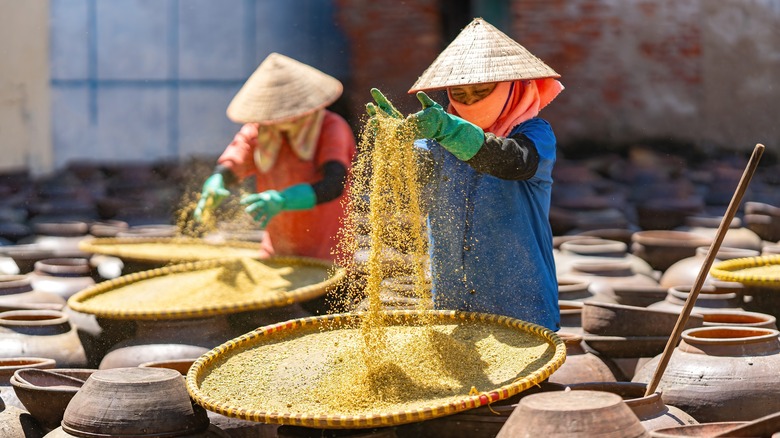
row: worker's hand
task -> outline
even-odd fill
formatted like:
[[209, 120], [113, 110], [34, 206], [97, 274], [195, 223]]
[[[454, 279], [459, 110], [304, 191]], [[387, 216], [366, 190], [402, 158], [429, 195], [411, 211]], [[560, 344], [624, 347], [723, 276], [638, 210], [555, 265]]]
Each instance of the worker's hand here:
[[196, 222], [202, 222], [204, 214], [218, 207], [225, 198], [230, 195], [230, 191], [225, 188], [224, 179], [223, 174], [216, 173], [212, 175], [204, 182], [200, 199], [193, 213], [193, 216]]
[[423, 92], [418, 92], [417, 97], [422, 105], [422, 110], [407, 117], [405, 123], [413, 123], [416, 127], [419, 138], [433, 139], [458, 158], [465, 161], [473, 157], [481, 148], [484, 143], [484, 131], [474, 124], [454, 115], [447, 113], [441, 105], [434, 101]]
[[392, 103], [383, 95], [381, 91], [376, 88], [372, 88], [370, 92], [376, 104], [372, 103], [367, 104], [367, 111], [373, 118], [377, 113], [377, 109], [386, 115], [386, 116], [398, 119], [403, 119], [402, 113], [396, 109]]
[[304, 210], [313, 208], [316, 204], [316, 195], [311, 185], [307, 184], [298, 184], [289, 187], [280, 192], [274, 190], [270, 190], [245, 196], [241, 199], [240, 203], [244, 205], [248, 205], [245, 210], [249, 214], [260, 223], [260, 227], [264, 229], [272, 218], [282, 211], [289, 210]]

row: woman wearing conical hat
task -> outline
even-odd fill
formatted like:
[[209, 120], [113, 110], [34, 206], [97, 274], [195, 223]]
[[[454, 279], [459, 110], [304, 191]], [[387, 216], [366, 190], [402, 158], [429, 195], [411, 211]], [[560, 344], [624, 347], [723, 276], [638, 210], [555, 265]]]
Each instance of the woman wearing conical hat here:
[[[430, 180], [431, 206], [428, 214], [433, 292], [436, 308], [484, 312], [509, 316], [557, 330], [559, 326], [558, 292], [549, 215], [552, 181], [551, 174], [556, 156], [556, 140], [549, 123], [537, 116], [563, 89], [557, 73], [516, 42], [482, 19], [474, 19], [437, 58], [412, 87], [422, 105], [422, 110], [407, 117], [407, 122], [415, 124], [420, 139], [414, 145], [435, 162]], [[369, 115], [381, 111], [395, 117], [401, 116], [379, 90], [372, 89], [375, 102], [368, 105]], [[427, 96], [424, 91], [446, 89], [450, 102], [446, 109]]]
[[341, 200], [345, 196], [347, 176], [355, 153], [355, 139], [351, 128], [341, 116], [325, 109], [342, 94], [343, 86], [338, 80], [312, 67], [278, 53], [272, 53], [264, 60], [239, 91], [226, 109], [231, 121], [244, 124], [219, 158], [214, 172], [204, 183], [200, 200], [194, 212], [196, 221], [202, 220], [204, 213], [218, 206], [230, 193], [228, 188], [250, 176], [256, 176], [256, 192], [240, 199], [248, 213], [266, 229], [268, 238], [263, 241], [263, 251], [269, 255], [293, 255], [335, 260], [336, 239], [344, 212]]

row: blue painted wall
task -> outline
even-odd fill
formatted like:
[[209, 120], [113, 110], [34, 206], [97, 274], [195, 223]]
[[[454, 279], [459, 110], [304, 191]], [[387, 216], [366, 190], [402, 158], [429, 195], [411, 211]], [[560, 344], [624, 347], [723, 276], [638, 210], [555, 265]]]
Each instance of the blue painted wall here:
[[53, 140], [55, 167], [60, 168], [73, 161], [152, 161], [160, 159], [185, 159], [192, 156], [216, 156], [223, 150], [239, 127], [225, 117], [225, 108], [245, 80], [270, 52], [279, 52], [316, 67], [344, 81], [348, 72], [347, 44], [334, 19], [334, 6], [330, 0], [51, 0], [51, 61]]

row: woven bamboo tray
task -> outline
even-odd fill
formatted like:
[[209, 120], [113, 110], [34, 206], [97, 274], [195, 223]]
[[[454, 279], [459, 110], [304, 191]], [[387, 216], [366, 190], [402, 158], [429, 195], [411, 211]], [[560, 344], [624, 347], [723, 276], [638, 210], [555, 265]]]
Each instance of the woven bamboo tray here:
[[[478, 313], [437, 310], [428, 311], [410, 310], [385, 311], [391, 325], [416, 326], [422, 313], [435, 324], [456, 325], [453, 333], [467, 324], [484, 326], [489, 333], [502, 332], [505, 342], [516, 336], [530, 337], [537, 348], [545, 351], [515, 374], [515, 367], [519, 367], [516, 356], [501, 362], [509, 372], [506, 379], [490, 388], [480, 388], [479, 392], [465, 390], [462, 394], [455, 394], [445, 402], [437, 401], [419, 403], [413, 410], [401, 406], [351, 415], [340, 413], [317, 414], [293, 409], [272, 411], [213, 397], [204, 390], [204, 382], [213, 373], [222, 371], [223, 375], [236, 375], [240, 381], [238, 391], [266, 403], [266, 393], [259, 394], [246, 378], [259, 372], [237, 372], [235, 367], [231, 368], [231, 359], [243, 354], [255, 355], [259, 347], [281, 348], [282, 356], [292, 351], [295, 358], [287, 360], [306, 369], [304, 380], [313, 372], [309, 367], [324, 366], [321, 358], [305, 357], [294, 353], [294, 342], [308, 341], [318, 349], [316, 355], [331, 354], [332, 345], [310, 337], [347, 330], [355, 330], [364, 313], [348, 313], [297, 319], [260, 328], [220, 345], [196, 360], [190, 369], [186, 378], [187, 389], [193, 399], [206, 409], [227, 416], [260, 423], [293, 425], [329, 429], [355, 429], [396, 425], [436, 418], [487, 405], [510, 397], [534, 386], [545, 380], [564, 363], [566, 354], [565, 344], [553, 331], [535, 324], [502, 316]], [[287, 363], [282, 367], [274, 354], [258, 355], [251, 360], [261, 369], [277, 368], [285, 388], [272, 389], [276, 405], [284, 406], [286, 393], [290, 393], [290, 388], [311, 393], [311, 388], [301, 387], [293, 373], [287, 371]], [[467, 389], [474, 382], [462, 382]], [[475, 358], [462, 357], [460, 363]], [[343, 387], [342, 391], [351, 391], [351, 387]], [[410, 330], [423, 330], [417, 326]]]
[[93, 238], [85, 239], [79, 242], [79, 249], [84, 252], [103, 255], [113, 256], [129, 262], [163, 265], [211, 259], [252, 257], [257, 258], [261, 247], [258, 242], [240, 241], [214, 242], [196, 238], [182, 237], [163, 238], [155, 237], [126, 237], [124, 238]]
[[711, 269], [710, 274], [719, 280], [725, 281], [736, 282], [751, 286], [759, 286], [769, 288], [780, 288], [780, 255], [768, 255], [764, 256], [737, 258], [717, 263]]
[[[68, 306], [76, 311], [109, 319], [132, 320], [187, 319], [230, 314], [276, 307], [281, 307], [319, 297], [339, 284], [345, 276], [345, 270], [329, 262], [313, 258], [297, 257], [273, 257], [265, 260], [247, 259], [253, 263], [260, 263], [272, 268], [283, 268], [293, 273], [288, 275], [292, 287], [285, 290], [278, 290], [268, 293], [249, 294], [237, 301], [212, 299], [205, 297], [186, 296], [171, 306], [154, 308], [143, 308], [143, 297], [137, 297], [140, 309], [125, 305], [108, 306], [95, 304], [96, 298], [102, 296], [104, 301], [107, 294], [123, 294], [117, 302], [126, 302], [131, 287], [135, 288], [149, 286], [149, 292], [157, 296], [168, 294], [181, 294], [190, 290], [196, 295], [200, 287], [178, 290], [177, 278], [190, 274], [213, 270], [215, 276], [219, 274], [218, 270], [232, 264], [241, 263], [243, 259], [214, 259], [185, 263], [134, 273], [96, 284], [71, 296], [68, 301]], [[295, 271], [302, 272], [314, 272], [319, 279], [310, 281], [295, 277]], [[159, 287], [160, 280], [166, 281], [163, 286]]]

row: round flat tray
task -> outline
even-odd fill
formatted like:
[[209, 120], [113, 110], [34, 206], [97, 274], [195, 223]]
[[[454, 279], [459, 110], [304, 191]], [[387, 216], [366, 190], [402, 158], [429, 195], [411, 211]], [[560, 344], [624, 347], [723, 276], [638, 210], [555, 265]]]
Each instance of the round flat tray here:
[[84, 252], [112, 256], [119, 258], [126, 261], [141, 263], [170, 264], [211, 259], [240, 258], [255, 258], [259, 257], [261, 245], [257, 242], [241, 241], [213, 242], [202, 239], [183, 237], [164, 238], [154, 237], [126, 237], [124, 238], [93, 238], [85, 239], [79, 242], [79, 249]]
[[[373, 404], [368, 407], [346, 408], [340, 413], [323, 407], [307, 412], [303, 401], [298, 408], [285, 394], [316, 394], [321, 388], [311, 385], [311, 381], [324, 382], [334, 375], [337, 383], [347, 374], [336, 369], [342, 358], [361, 361], [361, 353], [345, 346], [362, 344], [360, 322], [365, 313], [349, 313], [297, 319], [260, 328], [220, 345], [199, 358], [191, 367], [186, 378], [187, 388], [192, 398], [206, 409], [224, 415], [250, 421], [331, 429], [356, 429], [410, 423], [453, 414], [508, 398], [543, 382], [565, 362], [566, 350], [563, 341], [549, 329], [517, 319], [488, 314], [448, 311], [395, 310], [383, 312], [388, 325], [404, 333], [427, 329], [419, 325], [421, 317], [436, 330], [450, 331], [449, 335], [437, 337], [436, 346], [447, 348], [449, 342], [466, 348], [455, 348], [463, 357], [453, 357], [443, 372], [457, 374], [462, 364], [478, 362], [484, 369], [483, 375], [458, 382], [459, 388], [445, 397], [438, 392], [427, 397], [415, 398], [392, 386], [395, 379], [377, 378], [381, 385], [391, 385], [388, 390], [403, 400], [392, 399], [389, 406]], [[494, 337], [496, 345], [509, 347], [503, 361], [489, 354], [474, 356], [481, 353], [474, 338], [467, 334], [471, 330], [485, 330], [488, 337]], [[401, 374], [401, 382], [413, 381], [413, 388], [436, 388], [437, 381], [416, 382], [407, 372], [413, 368], [393, 363], [394, 378]], [[262, 383], [263, 375], [278, 377], [278, 385]], [[236, 379], [237, 386], [219, 384], [223, 377]], [[352, 383], [339, 387], [339, 392], [357, 391]], [[395, 343], [394, 347], [406, 352], [406, 345]], [[417, 354], [409, 353], [411, 359], [422, 360]], [[339, 399], [329, 400], [338, 406]], [[230, 395], [222, 394], [226, 387]]]
[[[340, 283], [345, 275], [345, 270], [329, 262], [317, 259], [301, 257], [273, 257], [265, 260], [249, 259], [214, 259], [180, 264], [134, 273], [96, 284], [71, 296], [68, 301], [68, 306], [76, 311], [110, 319], [131, 320], [186, 319], [237, 313], [274, 307], [280, 307], [319, 297]], [[262, 277], [252, 283], [252, 274], [257, 275], [247, 263], [261, 265], [270, 269], [280, 269], [280, 274], [276, 280], [290, 284], [281, 289], [278, 285], [272, 291], [247, 290], [240, 296], [221, 297], [210, 293], [208, 281], [193, 284], [192, 276], [207, 273], [214, 283], [225, 282], [233, 285], [238, 272], [244, 276], [243, 284], [260, 284]], [[310, 278], [309, 273], [316, 274], [316, 278]]]
[[728, 260], [717, 263], [711, 268], [710, 273], [713, 277], [723, 281], [738, 282], [746, 285], [767, 287], [770, 288], [780, 288], [780, 255], [769, 255], [763, 256], [737, 258]]

